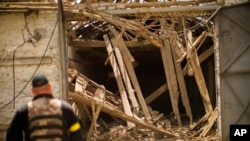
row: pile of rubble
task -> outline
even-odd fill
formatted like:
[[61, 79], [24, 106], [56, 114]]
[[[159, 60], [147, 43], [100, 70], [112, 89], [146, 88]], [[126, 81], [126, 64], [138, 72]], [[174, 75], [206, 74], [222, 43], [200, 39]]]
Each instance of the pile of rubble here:
[[[90, 5], [85, 5], [87, 10], [66, 10], [66, 13], [71, 13], [72, 17], [76, 18], [81, 17], [81, 21], [74, 23], [68, 22], [69, 45], [73, 48], [89, 48], [89, 46], [94, 46], [102, 49], [101, 56], [105, 56], [105, 64], [112, 68], [112, 76], [116, 80], [118, 95], [109, 91], [102, 85], [96, 83], [74, 69], [69, 68], [69, 74], [70, 90], [69, 97], [86, 129], [86, 140], [192, 140], [217, 140], [215, 122], [217, 119], [218, 111], [216, 107], [213, 107], [200, 64], [212, 55], [214, 50], [214, 23], [212, 19], [220, 7], [217, 5], [207, 8], [203, 7], [199, 11], [195, 5], [182, 3], [180, 9], [178, 3], [176, 7], [162, 6], [151, 3], [145, 3], [138, 5], [133, 5], [134, 7], [114, 9], [96, 9]], [[136, 60], [131, 51], [132, 46], [135, 48], [139, 44], [140, 48], [144, 47], [146, 41], [150, 46], [158, 49], [163, 65], [163, 70], [165, 74], [166, 82], [145, 98], [140, 87], [135, 70], [135, 65]], [[194, 122], [185, 80], [185, 75], [193, 76], [197, 85], [204, 106], [205, 114], [198, 121]], [[170, 97], [173, 113], [167, 116], [150, 108], [148, 105], [166, 91], [168, 91]], [[188, 121], [184, 121], [180, 114], [178, 102], [182, 101]], [[105, 120], [103, 113], [110, 118], [110, 120]], [[129, 4], [121, 3], [121, 5], [128, 6], [133, 6]], [[187, 11], [179, 11], [183, 7]], [[100, 46], [95, 46], [97, 40]], [[129, 8], [132, 12], [127, 14]], [[70, 21], [76, 19], [66, 18]], [[175, 12], [171, 12], [173, 7]], [[126, 9], [125, 13], [121, 12]]]
[[[144, 141], [180, 141], [189, 140], [191, 141], [218, 140], [215, 130], [216, 128], [214, 124], [213, 124], [216, 118], [217, 110], [210, 114], [205, 116], [197, 122], [190, 124], [188, 120], [186, 121], [185, 125], [180, 127], [178, 124], [177, 119], [173, 112], [169, 115], [165, 115], [155, 110], [148, 106], [149, 112], [152, 117], [151, 121], [147, 121], [141, 110], [138, 113], [131, 116], [128, 115], [124, 112], [120, 96], [116, 95], [105, 89], [105, 87], [94, 82], [83, 75], [78, 73], [75, 69], [69, 69], [69, 79], [70, 89], [69, 98], [75, 111], [81, 120], [84, 127], [84, 135], [87, 141], [119, 141], [127, 140]], [[213, 120], [213, 123], [210, 121]]]

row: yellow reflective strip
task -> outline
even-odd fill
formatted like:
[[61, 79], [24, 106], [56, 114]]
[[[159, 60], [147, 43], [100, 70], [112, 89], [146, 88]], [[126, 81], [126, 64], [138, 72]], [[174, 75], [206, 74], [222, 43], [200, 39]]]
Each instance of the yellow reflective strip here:
[[80, 129], [81, 127], [79, 122], [77, 122], [71, 126], [69, 130], [70, 132], [74, 132]]

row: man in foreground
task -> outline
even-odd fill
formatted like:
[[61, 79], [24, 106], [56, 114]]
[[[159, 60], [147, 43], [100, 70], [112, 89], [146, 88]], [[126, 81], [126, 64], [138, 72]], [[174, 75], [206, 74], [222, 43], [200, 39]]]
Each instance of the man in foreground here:
[[83, 138], [81, 134], [81, 125], [77, 117], [73, 112], [71, 105], [63, 101], [53, 98], [52, 91], [52, 87], [45, 75], [36, 75], [32, 81], [32, 93], [34, 97], [31, 101], [16, 111], [15, 115], [7, 131], [6, 137], [6, 141], [23, 141], [23, 139], [26, 141], [83, 141]]

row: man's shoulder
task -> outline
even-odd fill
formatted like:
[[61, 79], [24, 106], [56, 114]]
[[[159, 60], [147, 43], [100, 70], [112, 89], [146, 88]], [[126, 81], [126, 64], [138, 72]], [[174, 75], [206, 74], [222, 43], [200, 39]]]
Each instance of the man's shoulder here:
[[25, 104], [21, 106], [16, 110], [16, 116], [19, 116], [24, 117], [25, 115], [25, 118], [28, 114], [28, 108], [27, 104]]
[[63, 100], [61, 100], [57, 99], [61, 102], [62, 106], [62, 108], [67, 109], [72, 109], [71, 105], [67, 102]]
[[23, 104], [25, 105], [21, 105], [18, 109], [18, 112], [26, 112], [28, 109], [28, 104]]

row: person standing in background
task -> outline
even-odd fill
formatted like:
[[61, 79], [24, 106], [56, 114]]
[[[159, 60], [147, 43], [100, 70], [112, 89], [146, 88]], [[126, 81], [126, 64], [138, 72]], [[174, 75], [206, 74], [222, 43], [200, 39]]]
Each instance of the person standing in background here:
[[65, 101], [60, 100], [53, 97], [52, 92], [52, 87], [48, 80], [46, 76], [42, 74], [40, 74], [33, 77], [32, 82], [32, 89], [33, 99], [25, 105], [17, 110], [10, 124], [6, 134], [6, 141], [24, 141], [22, 140], [29, 141], [83, 141], [82, 128], [78, 118], [74, 113], [70, 104]]

